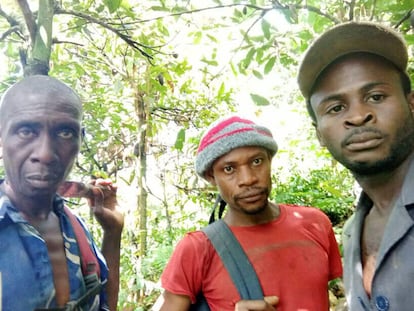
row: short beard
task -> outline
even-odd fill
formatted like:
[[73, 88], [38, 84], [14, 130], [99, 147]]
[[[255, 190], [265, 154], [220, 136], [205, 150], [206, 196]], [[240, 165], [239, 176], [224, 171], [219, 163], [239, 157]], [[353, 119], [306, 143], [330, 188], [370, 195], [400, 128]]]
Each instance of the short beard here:
[[405, 160], [406, 160], [413, 151], [414, 145], [414, 120], [411, 116], [407, 116], [407, 118], [402, 126], [396, 134], [396, 140], [391, 144], [389, 155], [386, 157], [373, 163], [359, 162], [355, 162], [349, 161], [339, 155], [334, 157], [348, 169], [351, 171], [355, 178], [362, 177], [367, 177], [383, 173], [387, 173], [392, 171], [400, 165]]
[[265, 188], [252, 187], [254, 188], [262, 190], [266, 197], [267, 198], [263, 205], [257, 207], [256, 209], [252, 210], [247, 210], [241, 207], [237, 202], [239, 200], [239, 196], [234, 197], [234, 199], [236, 203], [239, 207], [240, 211], [242, 211], [244, 214], [252, 216], [257, 215], [263, 212], [267, 208], [268, 204], [268, 200], [271, 187], [271, 184], [269, 184], [269, 187]]
[[268, 204], [266, 200], [266, 204], [262, 206], [259, 206], [257, 209], [253, 210], [248, 210], [242, 209], [242, 210], [244, 214], [252, 216], [257, 215], [261, 213], [267, 208], [267, 204]]

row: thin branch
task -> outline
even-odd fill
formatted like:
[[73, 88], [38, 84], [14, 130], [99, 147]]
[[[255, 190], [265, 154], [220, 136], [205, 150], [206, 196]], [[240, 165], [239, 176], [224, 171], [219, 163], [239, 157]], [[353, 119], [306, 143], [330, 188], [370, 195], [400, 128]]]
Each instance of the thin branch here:
[[10, 25], [10, 26], [14, 27], [13, 26], [19, 25], [19, 23], [13, 16], [9, 15], [4, 11], [2, 9], [0, 5], [0, 16], [4, 17]]
[[0, 36], [0, 41], [6, 40], [4, 39], [13, 33], [15, 33], [20, 36], [19, 30], [20, 30], [19, 26], [12, 26], [14, 27], [10, 28], [6, 31]]
[[[373, 21], [374, 20], [376, 8], [377, 2], [378, 1], [374, 0], [372, 6], [372, 8], [370, 16], [370, 21]], [[354, 3], [355, 0], [353, 0]]]
[[342, 23], [341, 22], [341, 21], [333, 16], [329, 14], [325, 13], [319, 9], [313, 6], [309, 5], [295, 5], [293, 6], [297, 9], [305, 9], [316, 14], [324, 17], [330, 20], [336, 24]]
[[410, 19], [412, 13], [414, 9], [410, 9], [397, 23], [397, 24], [393, 27], [397, 29], [405, 20]]
[[240, 6], [252, 8], [256, 10], [268, 10], [272, 8], [267, 8], [256, 6], [257, 5], [246, 4], [234, 3], [236, 4], [220, 5], [216, 6], [197, 9], [186, 11], [173, 13], [155, 17], [150, 19], [146, 19], [138, 20], [137, 23], [144, 23], [154, 21], [171, 17], [181, 16], [206, 11], [225, 8]]
[[30, 36], [31, 41], [34, 42], [36, 37], [37, 29], [36, 22], [33, 14], [26, 0], [17, 0], [17, 4], [18, 3], [21, 10], [27, 26]]
[[11, 34], [14, 33], [18, 36], [23, 40], [25, 40], [25, 38], [23, 34], [21, 33], [21, 29], [22, 25], [20, 24], [18, 20], [11, 15], [7, 14], [6, 12], [2, 10], [1, 5], [0, 7], [0, 16], [4, 17], [7, 21], [9, 24], [11, 28], [6, 31], [1, 35], [0, 40], [1, 41], [2, 41]]
[[53, 38], [52, 40], [52, 44], [69, 44], [79, 46], [83, 46], [83, 44], [77, 42], [65, 40], [60, 40], [56, 38]]
[[155, 51], [155, 49], [151, 47], [132, 40], [130, 36], [123, 33], [119, 30], [98, 19], [91, 16], [83, 13], [70, 10], [65, 10], [61, 8], [56, 8], [55, 14], [62, 14], [71, 15], [99, 25], [108, 30], [114, 33], [124, 41], [130, 46], [136, 50], [137, 50], [150, 61], [153, 59], [153, 56], [144, 51], [143, 48]]
[[344, 3], [348, 4], [349, 8], [349, 21], [350, 21], [354, 20], [354, 16], [355, 4], [355, 0], [351, 0], [349, 3], [347, 2]]

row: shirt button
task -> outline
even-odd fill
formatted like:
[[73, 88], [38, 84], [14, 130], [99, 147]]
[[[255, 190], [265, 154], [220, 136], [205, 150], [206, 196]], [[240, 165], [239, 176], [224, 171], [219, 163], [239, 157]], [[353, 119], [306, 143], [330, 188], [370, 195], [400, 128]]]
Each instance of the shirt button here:
[[378, 311], [387, 311], [389, 308], [389, 301], [386, 297], [382, 296], [377, 296], [375, 300], [375, 305]]

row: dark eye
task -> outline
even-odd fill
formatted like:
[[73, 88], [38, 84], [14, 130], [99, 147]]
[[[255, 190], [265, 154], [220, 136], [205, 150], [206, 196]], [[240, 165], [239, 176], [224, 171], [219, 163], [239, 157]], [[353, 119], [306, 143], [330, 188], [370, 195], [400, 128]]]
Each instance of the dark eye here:
[[234, 168], [232, 166], [228, 165], [229, 166], [225, 166], [223, 169], [226, 174], [231, 174], [234, 170]]
[[374, 94], [370, 96], [369, 99], [370, 101], [375, 102], [380, 102], [384, 100], [385, 96], [382, 94]]
[[342, 111], [343, 109], [344, 111], [344, 106], [341, 104], [338, 104], [330, 106], [328, 110], [327, 109], [327, 113], [337, 113]]
[[263, 161], [263, 158], [257, 158], [253, 160], [253, 165], [256, 166], [260, 165]]
[[29, 139], [35, 136], [36, 134], [35, 130], [32, 128], [27, 126], [23, 126], [17, 130], [17, 134], [20, 138], [25, 139]]
[[57, 136], [63, 139], [71, 139], [77, 136], [74, 130], [67, 128], [63, 129], [61, 129], [57, 132]]

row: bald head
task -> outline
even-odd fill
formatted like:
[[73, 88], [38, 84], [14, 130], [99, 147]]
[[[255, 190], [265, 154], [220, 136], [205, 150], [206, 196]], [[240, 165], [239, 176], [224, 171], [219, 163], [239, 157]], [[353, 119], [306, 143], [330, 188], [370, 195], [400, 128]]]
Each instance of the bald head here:
[[77, 116], [80, 120], [82, 116], [82, 105], [79, 96], [67, 85], [53, 77], [42, 75], [33, 75], [25, 78], [11, 86], [3, 95], [0, 102], [0, 124], [3, 124], [9, 118], [11, 114], [15, 113], [17, 107], [31, 102], [35, 97], [38, 100], [48, 102], [49, 105], [55, 105], [63, 111], [71, 113]]
[[2, 149], [3, 161], [9, 188], [8, 196], [16, 203], [29, 197], [36, 200], [41, 197], [53, 197], [59, 184], [68, 176], [80, 149], [81, 139], [81, 131], [82, 106], [79, 96], [69, 87], [55, 78], [37, 75], [27, 77], [15, 84], [6, 91], [0, 103], [0, 141]]

